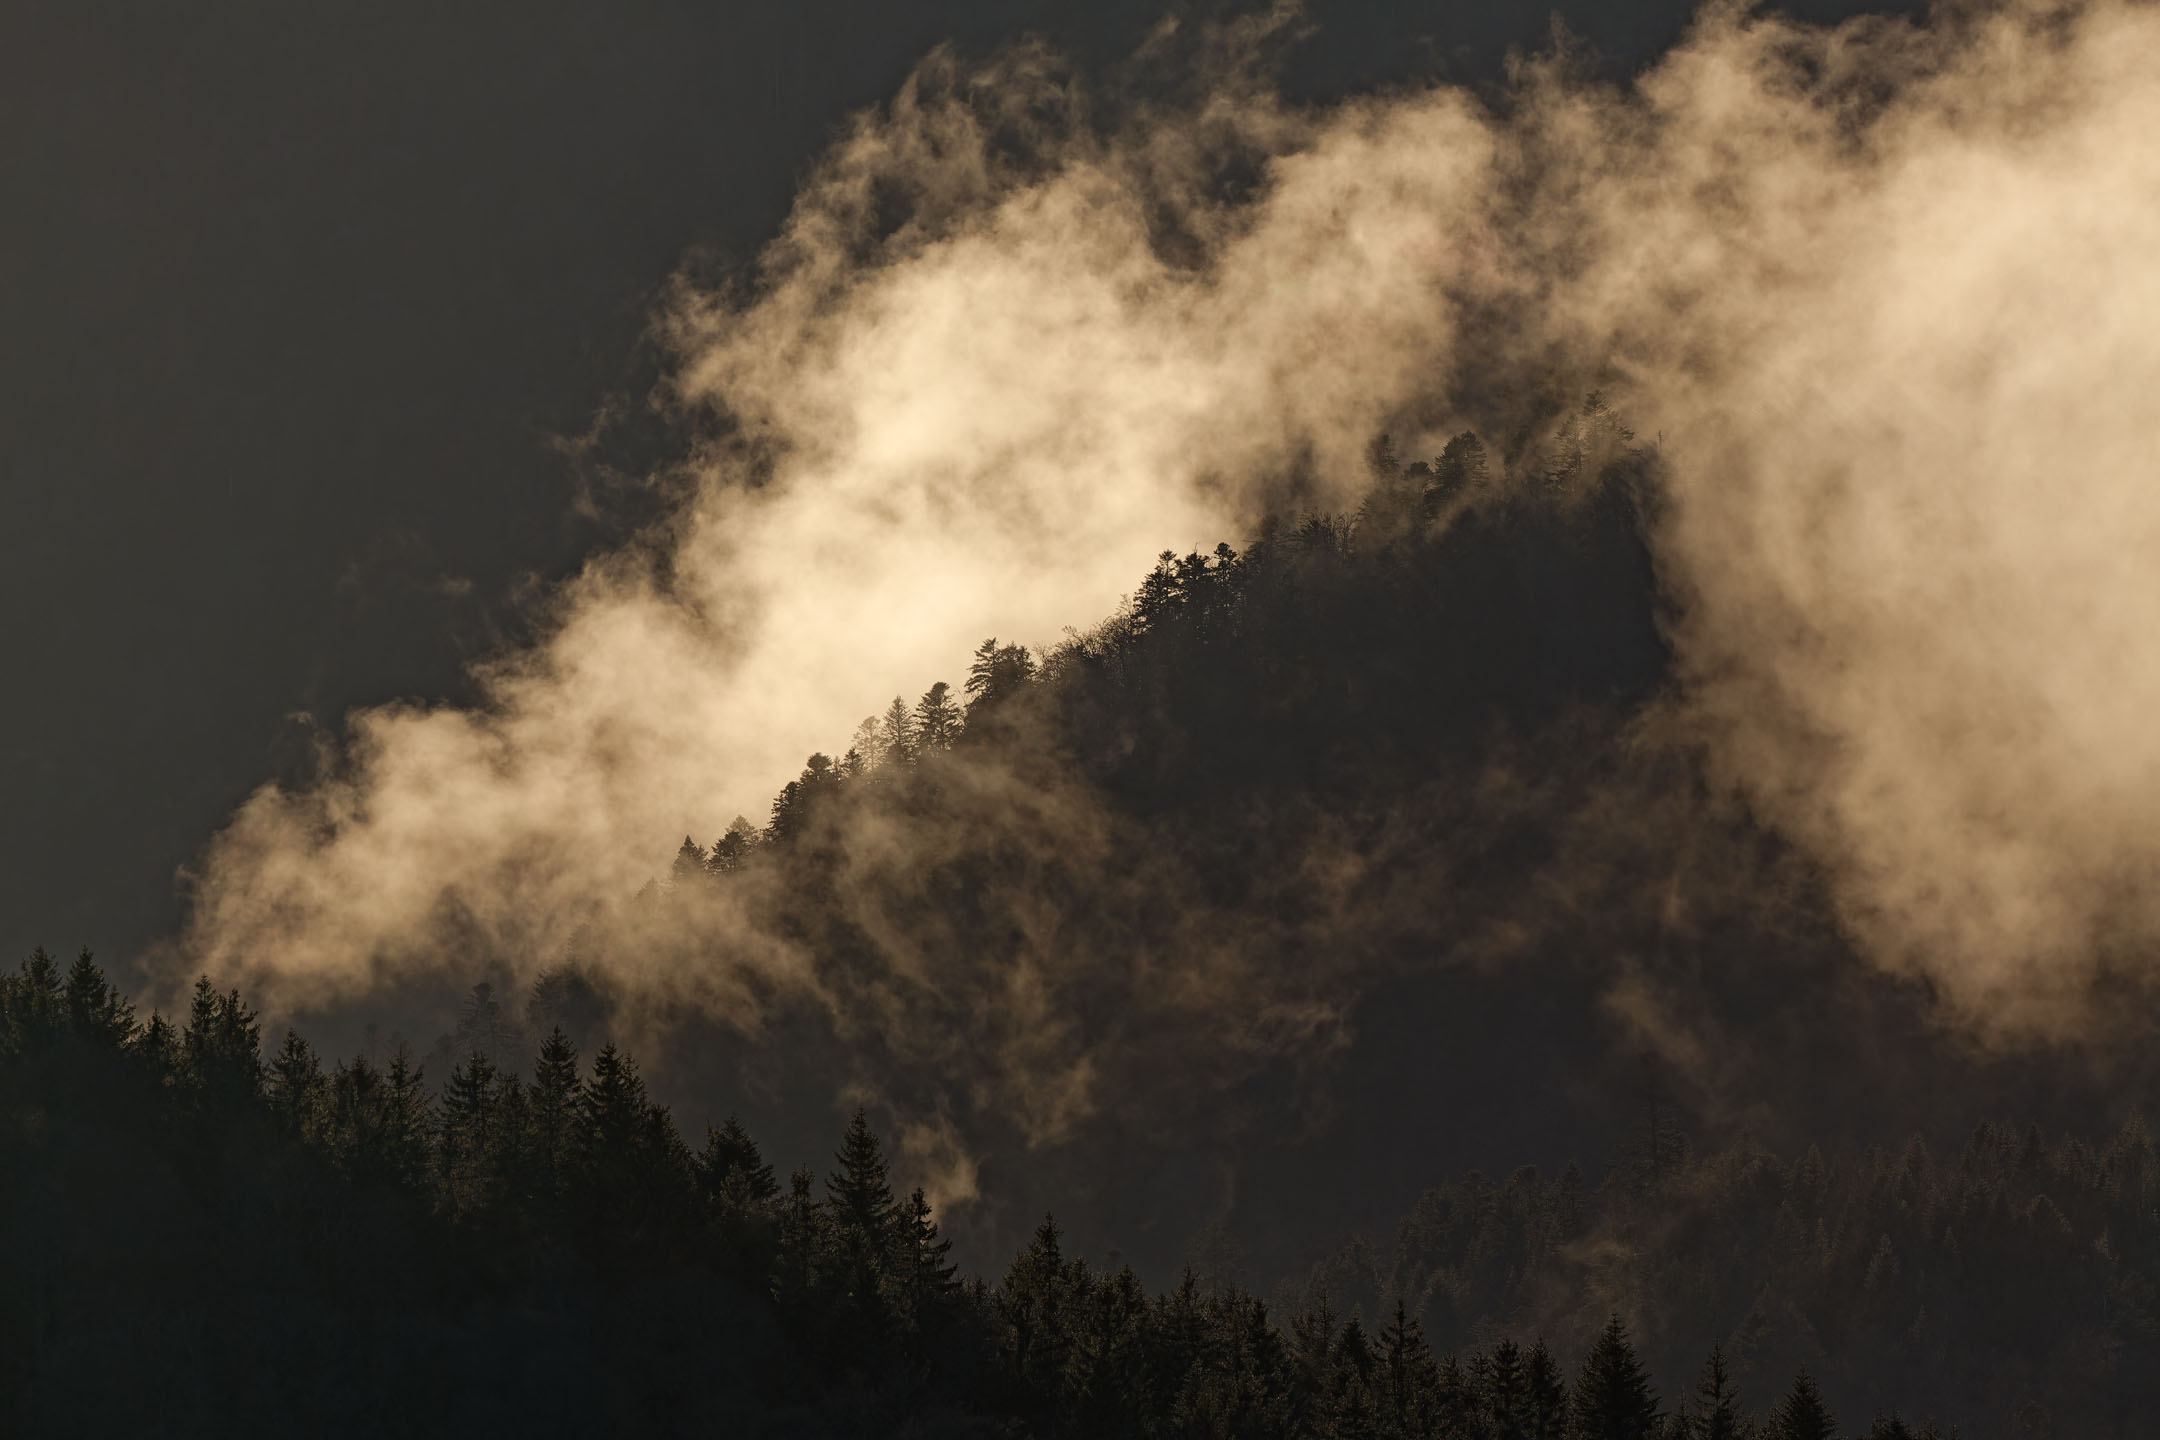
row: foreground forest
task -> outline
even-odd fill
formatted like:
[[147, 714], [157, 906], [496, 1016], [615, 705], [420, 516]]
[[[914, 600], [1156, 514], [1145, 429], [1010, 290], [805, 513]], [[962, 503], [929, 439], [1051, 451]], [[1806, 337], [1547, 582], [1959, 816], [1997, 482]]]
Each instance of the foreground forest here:
[[[1841, 1380], [1938, 1395], [1980, 1421], [1963, 1433], [2140, 1434], [2155, 1402], [2160, 1165], [2139, 1126], [2099, 1148], [1982, 1128], [1956, 1163], [1938, 1163], [1921, 1145], [1847, 1166], [1740, 1151], [1700, 1160], [1651, 1148], [1592, 1190], [1577, 1173], [1450, 1181], [1429, 1192], [1387, 1256], [1351, 1256], [1284, 1309], [1192, 1274], [1150, 1296], [1133, 1273], [1066, 1255], [1053, 1217], [995, 1281], [957, 1276], [923, 1192], [896, 1195], [878, 1139], [859, 1112], [821, 1179], [806, 1165], [783, 1179], [732, 1119], [691, 1145], [613, 1045], [584, 1064], [558, 1028], [522, 1078], [474, 1055], [434, 1091], [406, 1056], [325, 1065], [295, 1033], [263, 1055], [258, 1021], [238, 994], [199, 985], [184, 1026], [136, 1018], [86, 953], [65, 971], [40, 951], [0, 984], [6, 1235], [0, 1381], [15, 1433], [259, 1434], [306, 1416], [309, 1433], [617, 1433], [1208, 1436], [1827, 1440], [1937, 1435], [1888, 1409], [1843, 1428], [1806, 1368], [1765, 1398], [1761, 1358], [1798, 1327]], [[1578, 1346], [1515, 1333], [1535, 1290], [1599, 1306], [1615, 1265], [1647, 1268], [1671, 1317], [1747, 1305], [1743, 1322], [1687, 1375], [1656, 1375], [1615, 1313]]]
[[[1858, 982], [1805, 868], [1716, 795], [1657, 709], [1671, 678], [1645, 532], [1659, 504], [1655, 461], [1594, 401], [1562, 425], [1545, 458], [1504, 485], [1475, 435], [1416, 465], [1379, 446], [1362, 511], [1265, 526], [1245, 548], [1164, 557], [1117, 616], [1045, 653], [985, 640], [963, 680], [893, 704], [785, 787], [766, 818], [693, 840], [608, 929], [542, 972], [518, 1018], [483, 984], [436, 1047], [322, 1057], [297, 1033], [266, 1036], [242, 992], [201, 983], [180, 1023], [138, 1016], [86, 954], [65, 968], [40, 951], [0, 984], [0, 1412], [23, 1433], [437, 1432], [1127, 1436], [1718, 1437], [2143, 1436], [2160, 1410], [2160, 1160], [2134, 1106], [2067, 1101], [2084, 1126], [1984, 1120], [1996, 1095], [1932, 1052], [1910, 991]], [[828, 1102], [844, 1076], [874, 1074], [888, 1134], [934, 1112], [982, 1152], [1020, 1155], [1007, 1192], [1115, 1237], [1111, 1207], [1074, 1177], [1118, 1174], [1203, 1132], [1257, 1166], [1329, 1087], [1362, 991], [1409, 977], [1449, 998], [1483, 982], [1554, 997], [1590, 1019], [1537, 1031], [1531, 1074], [1569, 1105], [1609, 1101], [1614, 1143], [1547, 1168], [1419, 1177], [1423, 1193], [1392, 1233], [1306, 1235], [1260, 1280], [1195, 1249], [1191, 1268], [1086, 1261], [1052, 1218], [1010, 1260], [963, 1275], [925, 1193], [898, 1183], [866, 1113], [825, 1153], [765, 1154], [741, 1123], [679, 1125], [617, 1041], [625, 946], [652, 970], [734, 974]], [[1508, 1034], [1480, 1015], [1464, 1092], [1344, 1093], [1334, 1114], [1382, 1117], [1373, 1165], [1412, 1153], [1429, 1117], [1503, 1113]], [[1612, 956], [1697, 1035], [1734, 1035], [1717, 1070], [1680, 1073], [1613, 1028]], [[1035, 1070], [1000, 1071], [980, 1000], [1025, 967], [1043, 993]], [[773, 936], [813, 958], [816, 1006], [786, 1029], [788, 998], [737, 952]], [[1045, 1073], [1094, 1077], [1079, 1118], [1031, 1115]], [[663, 1056], [677, 1069], [723, 1040], [689, 1019]], [[1547, 1147], [1526, 1130], [1486, 1163], [1505, 1167]], [[1952, 1110], [1969, 1140], [1949, 1154], [1936, 1121]]]

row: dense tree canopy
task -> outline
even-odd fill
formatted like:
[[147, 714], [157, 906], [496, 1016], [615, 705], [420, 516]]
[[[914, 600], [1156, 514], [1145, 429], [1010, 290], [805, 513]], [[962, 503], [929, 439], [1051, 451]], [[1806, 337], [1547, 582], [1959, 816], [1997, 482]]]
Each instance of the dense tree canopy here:
[[[1930, 1413], [1968, 1435], [2140, 1436], [2160, 1400], [2160, 1163], [2138, 1119], [2097, 1141], [1982, 1123], [1960, 1155], [1826, 1146], [1783, 1157], [1747, 1139], [1695, 1145], [1652, 1074], [1639, 1134], [1605, 1164], [1436, 1178], [1388, 1243], [1355, 1237], [1263, 1298], [1230, 1273], [1141, 1274], [1077, 1256], [1050, 1216], [1000, 1275], [960, 1274], [930, 1194], [891, 1168], [870, 1109], [856, 1111], [829, 1158], [769, 1157], [735, 1116], [688, 1138], [606, 1023], [605, 996], [575, 964], [543, 970], [522, 1007], [479, 984], [435, 1051], [325, 1057], [296, 1032], [267, 1039], [245, 996], [201, 980], [181, 1024], [138, 1015], [86, 952], [65, 969], [40, 950], [0, 986], [0, 1414], [14, 1433], [393, 1432], [1425, 1437], [1435, 1440], [1897, 1440], [1934, 1434]], [[901, 986], [835, 877], [858, 826], [933, 844], [880, 923], [913, 926], [993, 977], [1016, 944], [1015, 897], [1057, 909], [1073, 942], [1124, 943], [1093, 884], [1114, 878], [1131, 927], [1167, 903], [1258, 919], [1247, 939], [1293, 969], [1316, 913], [1310, 838], [1323, 832], [1363, 865], [1352, 944], [1399, 943], [1396, 896], [1430, 880], [1428, 814], [1477, 831], [1480, 849], [1449, 852], [1450, 879], [1477, 896], [1519, 889], [1563, 840], [1522, 820], [1535, 808], [1488, 777], [1495, 736], [1622, 737], [1664, 666], [1640, 524], [1655, 500], [1654, 463], [1594, 404], [1574, 424], [1616, 458], [1588, 479], [1565, 454], [1546, 468], [1537, 519], [1495, 484], [1485, 445], [1469, 434], [1410, 467], [1380, 446], [1362, 512], [1266, 525], [1246, 548], [1163, 555], [1118, 616], [1045, 652], [986, 638], [958, 690], [943, 681], [866, 719], [839, 759], [813, 753], [760, 826], [738, 817], [708, 846], [688, 836], [637, 904], [688, 911], [718, 898], [812, 954], [831, 992]], [[1110, 816], [1097, 870], [1015, 860], [1022, 846], [968, 805], [1034, 787]], [[1058, 996], [1082, 1026], [1115, 997]]]

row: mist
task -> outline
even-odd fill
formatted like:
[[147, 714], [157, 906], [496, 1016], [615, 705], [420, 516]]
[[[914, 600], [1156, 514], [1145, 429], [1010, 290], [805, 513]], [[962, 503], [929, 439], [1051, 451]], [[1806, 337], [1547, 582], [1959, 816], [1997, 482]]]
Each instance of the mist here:
[[[1134, 1124], [1175, 1107], [1128, 1071], [1134, 1034], [1175, 1034], [1204, 1087], [1339, 1050], [1354, 1001], [1401, 972], [1398, 951], [1332, 940], [1318, 969], [1273, 974], [1262, 919], [1226, 928], [1181, 875], [1148, 875], [1139, 913], [1183, 917], [1139, 947], [1189, 958], [1173, 984], [1133, 956], [1136, 934], [1042, 926], [1009, 972], [960, 972], [897, 931], [885, 957], [950, 1005], [906, 1010], [838, 991], [799, 938], [762, 929], [749, 906], [633, 907], [686, 834], [709, 841], [739, 813], [756, 820], [812, 749], [839, 754], [862, 717], [960, 672], [984, 635], [1046, 648], [1117, 613], [1158, 552], [1243, 542], [1267, 515], [1356, 508], [1376, 435], [1416, 457], [1473, 428], [1496, 448], [1500, 487], [1559, 510], [1575, 501], [1549, 464], [1583, 393], [1596, 390], [1656, 459], [1664, 492], [1648, 534], [1674, 672], [1655, 718], [1660, 743], [1701, 746], [1713, 785], [1818, 866], [1844, 934], [1875, 966], [1922, 985], [1941, 1020], [1992, 1046], [2032, 1046], [2102, 1033], [2108, 987], [2148, 980], [2160, 736], [2146, 723], [2160, 678], [2141, 633], [2160, 593], [2145, 556], [2160, 524], [2148, 439], [2160, 359], [2160, 16], [2147, 6], [2010, 4], [1818, 29], [1729, 6], [1705, 9], [1681, 45], [1627, 85], [1600, 81], [1565, 48], [1520, 62], [1504, 94], [1409, 88], [1317, 108], [1289, 103], [1266, 79], [1294, 15], [1193, 35], [1166, 29], [1134, 66], [1178, 77], [1167, 101], [1093, 92], [1040, 49], [975, 64], [933, 54], [889, 105], [858, 117], [806, 179], [786, 226], [752, 268], [716, 282], [682, 276], [653, 320], [670, 372], [653, 403], [686, 440], [652, 481], [666, 514], [548, 598], [541, 641], [480, 665], [481, 706], [393, 705], [344, 717], [309, 784], [261, 788], [203, 853], [169, 973], [246, 985], [276, 1014], [355, 1004], [484, 967], [522, 980], [570, 955], [604, 965], [615, 984], [753, 1036], [782, 1002], [822, 1007], [853, 1066], [835, 1085], [916, 1106], [918, 1167], [963, 1199], [975, 1182], [955, 1109], [999, 1110], [1027, 1144], [1049, 1144], [1104, 1106]], [[956, 837], [990, 824], [1112, 896], [1128, 880], [1116, 817], [1051, 775], [989, 777], [949, 818]], [[906, 890], [924, 833], [841, 836], [872, 913]], [[1101, 974], [1134, 1014], [1115, 1027], [1062, 1024], [1058, 997]], [[1639, 974], [1613, 974], [1613, 1009], [1666, 1032]], [[1373, 923], [1344, 879], [1319, 930], [1338, 939]], [[1502, 924], [1420, 963], [1456, 964], [1504, 945]], [[1318, 835], [1310, 870], [1339, 877], [1354, 855]]]

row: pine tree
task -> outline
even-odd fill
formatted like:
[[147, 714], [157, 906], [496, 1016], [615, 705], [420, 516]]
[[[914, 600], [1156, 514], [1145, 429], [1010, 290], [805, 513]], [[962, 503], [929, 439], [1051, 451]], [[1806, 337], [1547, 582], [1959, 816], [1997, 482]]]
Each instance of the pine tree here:
[[326, 1128], [333, 1156], [348, 1175], [360, 1183], [386, 1185], [397, 1188], [416, 1187], [427, 1173], [432, 1108], [419, 1071], [400, 1047], [387, 1069], [379, 1069], [363, 1054], [337, 1066], [330, 1079]]
[[712, 1219], [728, 1268], [743, 1279], [766, 1279], [778, 1241], [778, 1186], [772, 1166], [764, 1161], [756, 1144], [737, 1117], [731, 1115], [719, 1130], [708, 1127], [706, 1143], [694, 1163], [694, 1178], [707, 1213]]
[[528, 1111], [530, 1190], [545, 1210], [561, 1204], [569, 1189], [580, 1088], [578, 1054], [560, 1025], [552, 1028], [537, 1057]]
[[877, 759], [881, 766], [903, 765], [912, 760], [917, 752], [917, 733], [914, 719], [903, 698], [896, 695], [879, 723]]
[[1776, 1408], [1763, 1432], [1763, 1440], [1835, 1440], [1837, 1426], [1825, 1404], [1817, 1384], [1804, 1367], [1797, 1374], [1792, 1388]]
[[1532, 1432], [1529, 1380], [1524, 1354], [1513, 1339], [1503, 1339], [1495, 1347], [1489, 1359], [1481, 1368], [1483, 1406], [1493, 1440], [1526, 1440]]
[[1720, 1344], [1713, 1344], [1689, 1405], [1678, 1419], [1679, 1440], [1746, 1440], [1752, 1428], [1729, 1377]]
[[882, 764], [884, 753], [879, 717], [872, 715], [864, 718], [857, 726], [850, 740], [843, 766], [851, 780], [876, 769]]
[[773, 1167], [763, 1160], [758, 1147], [737, 1116], [731, 1114], [719, 1130], [708, 1126], [706, 1143], [696, 1161], [696, 1173], [702, 1195], [714, 1214], [722, 1216], [740, 1215], [768, 1208], [780, 1193]]
[[765, 838], [772, 842], [784, 845], [796, 840], [805, 830], [810, 816], [819, 803], [838, 788], [841, 780], [830, 758], [822, 753], [814, 753], [807, 758], [806, 767], [799, 777], [785, 786], [774, 802]]
[[288, 1134], [312, 1140], [320, 1134], [328, 1087], [319, 1059], [306, 1040], [289, 1028], [277, 1056], [270, 1062], [268, 1090], [272, 1108]]
[[[1439, 1361], [1433, 1383], [1429, 1425], [1404, 1425], [1396, 1422], [1383, 1425], [1382, 1433], [1392, 1436], [1430, 1433], [1462, 1437], [1466, 1440], [1482, 1440], [1482, 1415], [1478, 1389], [1456, 1356], [1450, 1353]], [[1391, 1410], [1383, 1416], [1391, 1422], [1397, 1421]], [[1386, 1350], [1386, 1336], [1383, 1332], [1383, 1357]]]
[[949, 749], [962, 732], [962, 711], [951, 697], [951, 686], [941, 680], [932, 685], [913, 708], [912, 719], [919, 752], [924, 753]]
[[942, 1328], [943, 1320], [960, 1288], [955, 1278], [957, 1267], [949, 1258], [951, 1243], [940, 1235], [924, 1190], [918, 1186], [900, 1206], [896, 1221], [898, 1259], [895, 1308], [911, 1337], [922, 1337]]
[[255, 1013], [242, 1002], [237, 989], [220, 995], [205, 977], [199, 978], [191, 999], [189, 1021], [180, 1038], [182, 1069], [199, 1102], [207, 1107], [233, 1107], [255, 1100], [261, 1089], [260, 1026]]
[[670, 868], [669, 885], [673, 891], [686, 891], [692, 889], [708, 872], [708, 856], [690, 835], [686, 835], [677, 851]]
[[154, 1010], [149, 1019], [138, 1032], [130, 1046], [130, 1055], [159, 1085], [170, 1085], [177, 1079], [180, 1062], [180, 1034], [161, 1013]]
[[1620, 1318], [1614, 1315], [1585, 1359], [1575, 1385], [1571, 1413], [1573, 1440], [1650, 1440], [1658, 1434], [1660, 1423], [1658, 1402]]
[[[1398, 1297], [1390, 1322], [1381, 1335], [1379, 1365], [1382, 1407], [1390, 1433], [1411, 1436], [1429, 1433], [1436, 1413], [1448, 1403], [1439, 1393], [1443, 1387], [1443, 1371], [1436, 1366], [1417, 1319], [1409, 1315], [1405, 1302]], [[1474, 1408], [1465, 1388], [1461, 1397], [1463, 1410]]]
[[505, 1090], [517, 1083], [514, 1076], [500, 1072], [484, 1052], [476, 1051], [453, 1070], [441, 1096], [439, 1140], [436, 1148], [440, 1193], [445, 1211], [454, 1219], [470, 1219], [492, 1213], [502, 1200], [509, 1138], [504, 1132]]
[[1528, 1424], [1525, 1432], [1526, 1440], [1563, 1440], [1568, 1423], [1568, 1395], [1559, 1367], [1541, 1337], [1535, 1341], [1525, 1363], [1525, 1383]]
[[384, 1072], [385, 1151], [391, 1176], [402, 1186], [417, 1186], [424, 1175], [430, 1155], [433, 1124], [433, 1101], [426, 1088], [423, 1067], [414, 1064], [406, 1048], [399, 1044]]
[[844, 1323], [880, 1329], [896, 1279], [896, 1252], [899, 1243], [898, 1214], [878, 1139], [868, 1124], [865, 1110], [858, 1108], [845, 1134], [837, 1159], [840, 1168], [826, 1177], [828, 1234], [833, 1248], [838, 1301], [845, 1311]]
[[40, 946], [21, 962], [16, 974], [0, 982], [0, 1010], [4, 1010], [7, 1050], [38, 1050], [56, 1040], [66, 1030], [67, 1012], [60, 972], [54, 959]]
[[772, 1281], [774, 1300], [798, 1327], [814, 1333], [821, 1320], [823, 1280], [827, 1252], [825, 1214], [814, 1193], [814, 1179], [807, 1165], [791, 1173], [788, 1196], [781, 1211], [777, 1252]]
[[745, 817], [738, 815], [731, 823], [727, 831], [715, 841], [707, 856], [707, 868], [712, 875], [724, 875], [736, 872], [746, 863], [757, 842], [758, 834], [755, 826]]
[[107, 981], [88, 949], [84, 947], [70, 967], [64, 985], [64, 1004], [70, 1028], [78, 1037], [99, 1047], [117, 1049], [124, 1046], [134, 1031], [133, 1008]]
[[1016, 1257], [993, 1297], [1000, 1326], [1000, 1348], [1006, 1374], [1015, 1381], [1029, 1409], [1046, 1409], [1057, 1404], [1070, 1346], [1066, 1310], [1071, 1277], [1062, 1255], [1062, 1233], [1053, 1216], [1047, 1215], [1035, 1230], [1028, 1248]]
[[1034, 678], [1036, 664], [1025, 646], [999, 644], [994, 636], [985, 640], [975, 651], [965, 689], [970, 698], [967, 712], [970, 721], [995, 709]]
[[459, 1058], [477, 1054], [484, 1055], [497, 1070], [515, 1064], [522, 1040], [518, 1027], [495, 998], [492, 984], [481, 982], [473, 986], [460, 1010], [459, 1018], [452, 1035], [453, 1056]]

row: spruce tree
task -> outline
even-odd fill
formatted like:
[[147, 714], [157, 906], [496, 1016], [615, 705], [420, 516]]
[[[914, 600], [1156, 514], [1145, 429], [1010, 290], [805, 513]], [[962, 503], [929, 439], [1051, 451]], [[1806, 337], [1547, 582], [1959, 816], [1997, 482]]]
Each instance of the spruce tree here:
[[1392, 1315], [1381, 1336], [1379, 1370], [1383, 1411], [1393, 1431], [1406, 1435], [1423, 1434], [1431, 1428], [1436, 1411], [1458, 1400], [1464, 1412], [1474, 1407], [1465, 1385], [1459, 1395], [1442, 1396], [1442, 1370], [1435, 1364], [1417, 1319], [1411, 1316], [1404, 1301], [1398, 1297]]
[[917, 1186], [899, 1208], [896, 1223], [897, 1264], [895, 1307], [909, 1335], [919, 1338], [940, 1329], [959, 1287], [955, 1278], [957, 1267], [949, 1258], [951, 1243], [940, 1235], [924, 1190]]
[[1837, 1427], [1812, 1376], [1804, 1367], [1797, 1373], [1793, 1386], [1776, 1408], [1764, 1432], [1764, 1440], [1835, 1440]]
[[269, 1096], [273, 1110], [288, 1133], [301, 1138], [313, 1139], [319, 1134], [328, 1087], [319, 1059], [305, 1039], [289, 1028], [280, 1049], [269, 1067]]
[[1752, 1428], [1728, 1375], [1720, 1344], [1713, 1344], [1692, 1396], [1692, 1402], [1679, 1420], [1681, 1440], [1746, 1440]]
[[242, 1002], [237, 989], [220, 994], [204, 976], [198, 980], [191, 999], [189, 1021], [180, 1038], [183, 1071], [200, 1104], [213, 1108], [235, 1108], [254, 1101], [261, 1089], [260, 1025], [253, 1011]]
[[708, 1126], [706, 1143], [696, 1160], [696, 1173], [701, 1193], [715, 1216], [738, 1216], [767, 1209], [780, 1193], [773, 1166], [763, 1161], [758, 1147], [737, 1116], [731, 1114], [718, 1130]]
[[88, 949], [84, 947], [70, 967], [65, 981], [63, 1001], [71, 1031], [80, 1038], [102, 1048], [117, 1049], [125, 1045], [134, 1031], [133, 1008], [106, 979]]
[[1028, 1248], [1016, 1257], [993, 1297], [1000, 1326], [1000, 1347], [1006, 1373], [1016, 1381], [1027, 1408], [1038, 1409], [1056, 1404], [1070, 1344], [1065, 1311], [1072, 1276], [1062, 1257], [1062, 1233], [1053, 1216], [1047, 1215], [1035, 1230]]
[[440, 1130], [436, 1148], [439, 1192], [446, 1212], [454, 1219], [471, 1219], [492, 1212], [500, 1200], [504, 1138], [500, 1131], [501, 1090], [515, 1078], [503, 1076], [484, 1053], [476, 1051], [453, 1070], [441, 1095]]
[[903, 698], [896, 694], [878, 725], [878, 763], [882, 766], [904, 765], [915, 757], [917, 750], [917, 733], [915, 720]]
[[1571, 1409], [1572, 1440], [1652, 1440], [1661, 1427], [1657, 1399], [1631, 1343], [1626, 1326], [1614, 1315], [1585, 1359], [1576, 1381]]
[[1493, 1440], [1526, 1440], [1532, 1432], [1529, 1380], [1525, 1358], [1519, 1345], [1513, 1339], [1503, 1339], [1495, 1347], [1488, 1361], [1481, 1367], [1482, 1403]]
[[815, 1196], [813, 1175], [806, 1165], [791, 1173], [788, 1194], [781, 1211], [777, 1250], [772, 1279], [773, 1296], [780, 1309], [803, 1331], [814, 1333], [821, 1322], [823, 1282], [827, 1251], [825, 1214]]
[[691, 889], [709, 872], [708, 856], [690, 835], [685, 835], [682, 844], [678, 849], [671, 865], [669, 880], [670, 888], [680, 891]]
[[962, 732], [962, 712], [951, 696], [951, 686], [941, 680], [933, 684], [917, 703], [911, 715], [919, 752], [926, 753], [949, 749]]
[[1525, 1361], [1525, 1390], [1528, 1421], [1525, 1433], [1527, 1440], [1564, 1440], [1568, 1421], [1568, 1394], [1559, 1366], [1540, 1337], [1535, 1342]]
[[778, 1241], [778, 1187], [773, 1167], [763, 1160], [757, 1145], [736, 1116], [731, 1115], [719, 1130], [708, 1126], [706, 1144], [693, 1162], [693, 1173], [701, 1201], [714, 1226], [726, 1267], [742, 1279], [766, 1280]]
[[707, 869], [713, 875], [731, 874], [741, 869], [748, 860], [758, 840], [757, 828], [745, 817], [738, 815], [723, 835], [715, 841], [707, 855]]
[[67, 1021], [62, 976], [53, 957], [40, 946], [21, 962], [16, 975], [9, 978], [4, 994], [10, 1044], [16, 1048], [39, 1048], [60, 1036]]
[[559, 1024], [551, 1030], [536, 1059], [533, 1085], [528, 1109], [530, 1190], [544, 1209], [553, 1209], [568, 1192], [580, 1089], [578, 1053]]

